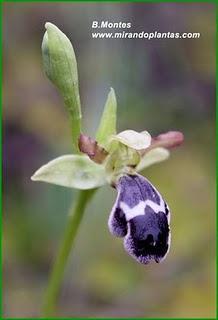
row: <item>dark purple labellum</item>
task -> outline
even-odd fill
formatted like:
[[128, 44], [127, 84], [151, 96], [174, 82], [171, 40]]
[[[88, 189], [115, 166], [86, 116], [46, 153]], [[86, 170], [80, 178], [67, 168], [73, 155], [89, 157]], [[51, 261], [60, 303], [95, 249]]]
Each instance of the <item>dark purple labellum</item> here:
[[124, 247], [126, 251], [140, 263], [146, 264], [153, 260], [154, 260], [158, 263], [164, 259], [169, 250], [170, 242], [170, 230], [169, 226], [170, 218], [170, 214], [168, 206], [159, 193], [149, 181], [140, 175], [124, 175], [119, 180], [116, 187], [118, 194], [116, 201], [109, 218], [108, 224], [110, 232], [114, 235], [120, 237], [124, 237]]

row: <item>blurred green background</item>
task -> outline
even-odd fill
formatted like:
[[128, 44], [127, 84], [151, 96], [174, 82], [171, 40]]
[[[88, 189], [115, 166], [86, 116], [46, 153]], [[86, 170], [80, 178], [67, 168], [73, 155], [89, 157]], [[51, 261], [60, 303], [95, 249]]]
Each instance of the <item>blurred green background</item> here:
[[[63, 154], [71, 153], [71, 136], [67, 115], [60, 96], [43, 73], [40, 48], [46, 20], [52, 22], [67, 34], [74, 46], [79, 67], [80, 89], [85, 132], [93, 136], [98, 124], [106, 97], [111, 86], [116, 90], [118, 103], [118, 129], [148, 130], [153, 135], [170, 130], [181, 130], [185, 136], [185, 142], [183, 146], [172, 152], [171, 158], [166, 162], [149, 168], [144, 173], [166, 198], [172, 213], [172, 246], [167, 259], [161, 264], [140, 265], [124, 252], [122, 240], [111, 236], [107, 227], [107, 220], [116, 196], [115, 191], [108, 186], [99, 190], [87, 210], [78, 235], [75, 248], [67, 267], [59, 302], [59, 316], [78, 317], [215, 317], [215, 4], [198, 3], [60, 3], [4, 3], [3, 8], [3, 87], [4, 189], [4, 236], [3, 241], [4, 317], [35, 317], [39, 315], [50, 268], [56, 253], [66, 221], [67, 211], [75, 194], [74, 190], [47, 184], [30, 182], [30, 177], [37, 168], [51, 159]], [[161, 32], [201, 32], [200, 39], [173, 40], [117, 39], [91, 39], [91, 24], [93, 20], [123, 21], [133, 23], [130, 31]]]

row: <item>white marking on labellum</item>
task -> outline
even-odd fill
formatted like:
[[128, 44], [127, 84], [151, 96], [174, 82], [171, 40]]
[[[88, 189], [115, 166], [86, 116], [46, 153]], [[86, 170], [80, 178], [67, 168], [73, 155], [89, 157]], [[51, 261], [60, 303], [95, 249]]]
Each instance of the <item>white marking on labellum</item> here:
[[163, 199], [161, 198], [160, 197], [161, 201], [160, 205], [156, 203], [151, 200], [140, 201], [137, 205], [132, 208], [131, 208], [125, 203], [124, 202], [120, 202], [120, 207], [123, 211], [125, 215], [127, 221], [128, 221], [140, 215], [144, 215], [145, 214], [145, 210], [147, 206], [154, 210], [155, 213], [161, 212], [165, 212], [165, 208]]
[[131, 220], [132, 219], [137, 216], [146, 214], [145, 213], [145, 211], [146, 203], [144, 201], [140, 201], [137, 205], [132, 208], [129, 207], [126, 203], [122, 202], [120, 202], [120, 207], [123, 211], [125, 215], [127, 221]]

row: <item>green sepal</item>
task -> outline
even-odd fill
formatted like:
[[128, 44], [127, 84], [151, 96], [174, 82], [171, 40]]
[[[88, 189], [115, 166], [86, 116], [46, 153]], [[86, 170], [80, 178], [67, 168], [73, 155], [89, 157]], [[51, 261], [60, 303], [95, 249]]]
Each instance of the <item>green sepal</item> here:
[[139, 163], [136, 168], [137, 171], [141, 171], [150, 166], [154, 164], [168, 159], [170, 155], [170, 153], [166, 148], [158, 147], [148, 151], [141, 159]]
[[39, 169], [35, 173], [31, 178], [32, 180], [37, 181], [41, 181], [63, 186], [73, 188], [84, 190], [89, 189], [96, 188], [103, 185], [107, 182], [105, 170], [103, 166], [99, 164], [97, 164], [90, 160], [88, 156], [84, 155], [65, 155], [55, 159], [44, 165]]

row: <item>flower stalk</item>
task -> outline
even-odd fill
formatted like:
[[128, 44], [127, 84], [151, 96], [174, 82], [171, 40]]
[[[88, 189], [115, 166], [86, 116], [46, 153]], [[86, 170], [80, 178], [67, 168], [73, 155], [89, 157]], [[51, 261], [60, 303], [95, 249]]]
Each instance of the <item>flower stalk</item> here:
[[96, 189], [92, 189], [78, 192], [76, 200], [73, 201], [73, 205], [68, 214], [68, 219], [63, 237], [60, 247], [51, 272], [49, 281], [48, 286], [46, 290], [45, 296], [45, 300], [43, 308], [43, 317], [51, 317], [55, 316], [56, 310], [57, 300], [64, 274], [65, 267], [69, 256], [73, 246], [80, 225], [86, 208], [94, 193]]

